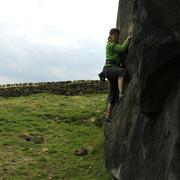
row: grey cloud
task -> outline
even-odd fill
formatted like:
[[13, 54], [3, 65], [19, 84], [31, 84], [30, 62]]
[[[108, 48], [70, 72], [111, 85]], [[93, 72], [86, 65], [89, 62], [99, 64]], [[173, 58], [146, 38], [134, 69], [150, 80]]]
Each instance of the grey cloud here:
[[[82, 49], [76, 50], [73, 49], [64, 51], [60, 48], [36, 43], [31, 43], [24, 37], [19, 37], [11, 35], [12, 36], [8, 35], [8, 39], [2, 38], [0, 42], [0, 63], [1, 61], [0, 72], [1, 72], [0, 76], [8, 77], [12, 77], [15, 79], [22, 79], [26, 82], [58, 81], [72, 80], [85, 79], [96, 79], [99, 77], [95, 73], [101, 70], [104, 63], [104, 49], [102, 49], [103, 44], [90, 39], [86, 39], [84, 43], [85, 45]], [[93, 48], [96, 51], [94, 52], [89, 51]], [[62, 71], [64, 67], [66, 71]]]

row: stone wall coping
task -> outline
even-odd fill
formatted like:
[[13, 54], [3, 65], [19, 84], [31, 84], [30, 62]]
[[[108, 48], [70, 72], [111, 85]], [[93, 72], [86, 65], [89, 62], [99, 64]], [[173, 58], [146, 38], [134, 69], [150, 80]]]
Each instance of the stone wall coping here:
[[34, 83], [30, 82], [22, 83], [8, 84], [4, 85], [0, 85], [0, 88], [4, 88], [19, 87], [34, 86], [47, 85], [62, 84], [73, 84], [88, 83], [95, 83], [95, 82], [99, 83], [101, 81], [97, 80], [75, 80], [73, 81], [60, 81], [54, 82], [56, 81], [48, 82], [42, 82]]
[[14, 97], [27, 96], [31, 94], [45, 93], [49, 93], [61, 95], [74, 95], [83, 94], [102, 93], [107, 93], [108, 89], [108, 81], [102, 82], [99, 80], [78, 80], [74, 81], [67, 81], [51, 82], [27, 83], [12, 84], [2, 85], [0, 87], [0, 97]]

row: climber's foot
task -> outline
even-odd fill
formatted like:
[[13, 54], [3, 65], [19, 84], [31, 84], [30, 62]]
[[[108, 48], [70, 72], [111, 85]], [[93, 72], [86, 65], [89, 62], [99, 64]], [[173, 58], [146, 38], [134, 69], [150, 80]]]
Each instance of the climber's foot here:
[[123, 97], [123, 94], [119, 94], [119, 101], [121, 101]]
[[112, 120], [108, 117], [106, 117], [106, 122], [110, 122], [111, 124]]
[[119, 94], [118, 105], [120, 103], [123, 97], [123, 94]]

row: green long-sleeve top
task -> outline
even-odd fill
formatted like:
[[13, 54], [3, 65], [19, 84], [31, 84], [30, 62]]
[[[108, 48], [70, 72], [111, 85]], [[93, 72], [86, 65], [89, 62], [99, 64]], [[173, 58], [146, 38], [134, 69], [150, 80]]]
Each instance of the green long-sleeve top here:
[[106, 62], [105, 67], [110, 66], [118, 67], [120, 64], [121, 59], [120, 58], [120, 53], [125, 51], [127, 48], [129, 44], [129, 42], [127, 41], [123, 41], [125, 42], [121, 45], [113, 41], [109, 40], [107, 43], [106, 48], [106, 61], [109, 61], [107, 60], [115, 62], [115, 65], [114, 63], [112, 64], [107, 64]]

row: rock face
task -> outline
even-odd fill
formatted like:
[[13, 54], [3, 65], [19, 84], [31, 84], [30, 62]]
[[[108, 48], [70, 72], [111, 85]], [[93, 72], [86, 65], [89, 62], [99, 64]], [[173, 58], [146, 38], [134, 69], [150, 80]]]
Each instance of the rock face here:
[[[125, 0], [120, 0], [117, 21], [117, 26], [121, 32], [120, 42], [122, 43], [126, 35], [126, 22], [128, 16], [128, 31], [133, 37], [129, 48], [127, 58], [125, 61], [125, 66], [129, 74], [125, 84], [124, 92], [124, 96], [121, 102], [115, 107], [115, 111], [111, 128], [111, 132], [106, 155], [106, 167], [115, 179], [126, 180], [180, 180], [180, 1], [174, 0], [134, 0], [133, 2]], [[128, 14], [128, 8], [130, 4], [129, 17]]]

